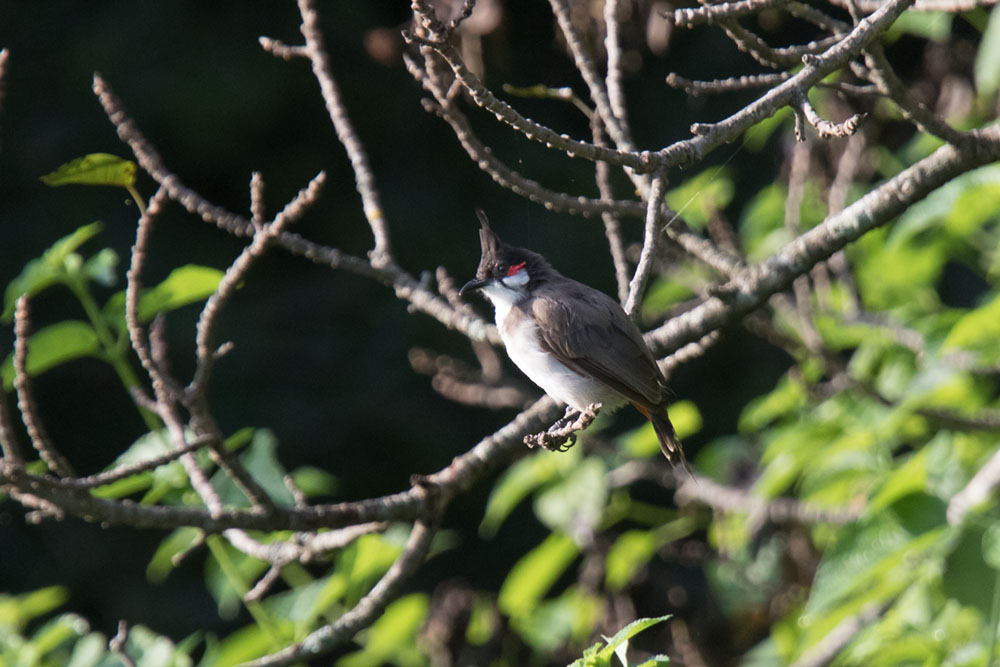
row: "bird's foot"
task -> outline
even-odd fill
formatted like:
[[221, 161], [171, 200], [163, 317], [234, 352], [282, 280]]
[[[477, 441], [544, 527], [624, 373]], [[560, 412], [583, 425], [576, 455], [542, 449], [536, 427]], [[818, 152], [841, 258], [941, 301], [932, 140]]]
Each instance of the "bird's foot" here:
[[576, 443], [576, 432], [585, 428], [591, 424], [596, 417], [601, 407], [600, 403], [589, 404], [582, 412], [571, 408], [567, 408], [565, 415], [557, 421], [546, 431], [525, 436], [524, 441], [528, 447], [540, 446], [551, 451], [566, 451]]

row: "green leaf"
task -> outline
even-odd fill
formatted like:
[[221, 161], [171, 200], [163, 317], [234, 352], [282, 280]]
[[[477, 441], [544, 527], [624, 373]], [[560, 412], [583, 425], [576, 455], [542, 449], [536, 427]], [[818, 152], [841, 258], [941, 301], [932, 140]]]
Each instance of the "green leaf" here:
[[[160, 283], [154, 287], [142, 290], [139, 299], [139, 317], [142, 322], [147, 322], [153, 319], [157, 314], [170, 311], [205, 299], [215, 291], [224, 274], [217, 269], [198, 265], [185, 265], [175, 269]], [[125, 292], [121, 291], [113, 295], [105, 306], [104, 311], [109, 320], [117, 323], [120, 330], [125, 328]]]
[[649, 561], [655, 553], [658, 546], [652, 531], [629, 530], [618, 537], [609, 549], [606, 559], [605, 583], [608, 589], [615, 591], [621, 590], [630, 581], [637, 571]]
[[23, 628], [31, 621], [52, 611], [66, 603], [69, 598], [69, 590], [61, 586], [50, 586], [18, 595], [0, 594], [0, 628], [10, 627]]
[[1000, 86], [1000, 12], [993, 10], [990, 14], [988, 23], [982, 37], [976, 57], [974, 68], [974, 75], [977, 92], [984, 98], [990, 98]]
[[2, 321], [8, 323], [12, 321], [16, 301], [23, 295], [31, 296], [54, 284], [66, 281], [83, 264], [82, 259], [75, 255], [75, 250], [99, 232], [102, 226], [99, 221], [78, 228], [73, 233], [60, 239], [47, 249], [40, 258], [29, 261], [18, 276], [8, 285], [5, 291]]
[[311, 466], [301, 466], [292, 472], [292, 477], [296, 488], [308, 497], [313, 498], [323, 496], [331, 496], [336, 493], [340, 485], [337, 477], [325, 470]]
[[984, 305], [971, 311], [959, 319], [948, 334], [942, 346], [944, 350], [962, 349], [980, 352], [984, 362], [992, 362], [1000, 359], [1000, 349], [995, 343], [1000, 336], [1000, 296], [996, 296]]
[[666, 193], [665, 198], [668, 205], [680, 214], [680, 217], [695, 227], [701, 229], [720, 210], [725, 208], [731, 202], [734, 192], [734, 187], [730, 171], [722, 167], [713, 167], [698, 174]]
[[521, 558], [513, 567], [500, 588], [498, 600], [498, 606], [501, 611], [511, 617], [524, 616], [532, 610], [579, 554], [579, 548], [569, 536], [563, 533], [556, 532], [549, 535], [544, 541]]
[[986, 545], [996, 537], [987, 537], [993, 526], [986, 528], [969, 522], [964, 525], [955, 546], [944, 561], [941, 587], [944, 594], [958, 603], [976, 608], [986, 618], [990, 614], [996, 581], [996, 573], [987, 558], [991, 560], [997, 555], [992, 552], [993, 544], [990, 545], [991, 551], [987, 556]]
[[115, 271], [119, 260], [117, 253], [113, 249], [105, 248], [100, 251], [85, 262], [83, 268], [83, 273], [91, 280], [99, 284], [106, 286], [114, 285], [117, 280], [117, 275]]
[[932, 41], [943, 42], [947, 40], [951, 32], [952, 14], [941, 11], [914, 12], [903, 13], [892, 25], [887, 32], [887, 36], [892, 40], [898, 39], [902, 34], [908, 33]]
[[544, 525], [553, 530], [561, 530], [570, 534], [579, 529], [594, 529], [601, 520], [608, 493], [605, 477], [606, 469], [602, 461], [594, 456], [584, 460], [563, 479], [547, 488], [536, 497], [534, 505], [535, 514]]
[[984, 561], [993, 569], [1000, 570], [1000, 523], [993, 521], [987, 528], [983, 535], [982, 542], [982, 550]]
[[[74, 320], [66, 320], [43, 328], [31, 335], [28, 341], [28, 352], [26, 360], [26, 369], [29, 376], [35, 376], [63, 363], [82, 357], [101, 357], [101, 350], [97, 335], [93, 328], [86, 322]], [[9, 389], [13, 386], [14, 377], [13, 352], [5, 361], [1, 370], [4, 388]]]
[[[277, 457], [277, 440], [271, 430], [260, 428], [254, 430], [252, 441], [239, 458], [247, 470], [274, 501], [280, 506], [290, 507], [295, 504], [291, 492], [284, 483], [285, 471]], [[212, 477], [212, 481], [224, 503], [244, 507], [249, 506], [250, 502], [231, 476], [220, 470]]]
[[197, 541], [202, 533], [199, 529], [188, 527], [182, 527], [175, 530], [162, 540], [147, 566], [146, 571], [146, 577], [151, 583], [158, 584], [163, 583], [169, 574], [175, 569], [174, 557], [189, 550]]
[[134, 186], [137, 167], [135, 163], [110, 154], [102, 153], [93, 153], [64, 164], [54, 171], [44, 176], [40, 180], [48, 186], [59, 186], [71, 184], [90, 185], [107, 185], [128, 188]]
[[[651, 423], [647, 422], [638, 428], [624, 435], [620, 440], [620, 444], [630, 458], [642, 458], [657, 457], [661, 455], [659, 443], [653, 427]], [[680, 440], [682, 440], [700, 431], [703, 424], [702, 416], [695, 403], [688, 400], [684, 400], [671, 404], [668, 411], [670, 419]]]
[[[672, 616], [668, 615], [652, 618], [640, 618], [630, 623], [619, 631], [612, 637], [606, 640], [607, 644], [604, 648], [599, 651], [598, 655], [605, 658], [609, 659], [617, 647], [627, 642], [639, 633], [648, 628], [668, 620]], [[629, 664], [623, 661], [623, 664]]]
[[578, 454], [568, 453], [541, 452], [536, 455], [523, 458], [508, 468], [501, 476], [492, 489], [479, 529], [480, 535], [487, 539], [494, 536], [504, 521], [519, 503], [539, 487], [560, 477], [564, 470], [576, 465]]
[[414, 593], [400, 598], [389, 605], [378, 619], [364, 635], [364, 649], [346, 656], [336, 662], [337, 667], [365, 667], [370, 665], [387, 664], [405, 665], [412, 664], [422, 664], [416, 644], [418, 632], [426, 616], [429, 606], [428, 596], [421, 593]]
[[[175, 460], [161, 466], [153, 470], [137, 474], [93, 490], [93, 495], [106, 499], [127, 496], [143, 490], [151, 489], [143, 501], [148, 503], [159, 499], [168, 491], [188, 488], [189, 481], [181, 463]], [[173, 450], [166, 430], [143, 434], [107, 468], [108, 470], [138, 464], [166, 454]]]

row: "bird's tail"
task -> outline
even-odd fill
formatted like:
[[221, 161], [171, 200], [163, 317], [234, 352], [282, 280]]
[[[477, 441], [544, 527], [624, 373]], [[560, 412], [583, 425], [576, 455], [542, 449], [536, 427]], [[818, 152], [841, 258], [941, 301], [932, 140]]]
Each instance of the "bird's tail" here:
[[662, 453], [669, 462], [674, 465], [681, 463], [687, 472], [693, 476], [693, 472], [685, 457], [681, 442], [678, 438], [665, 410], [661, 413], [650, 411], [640, 405], [635, 406], [652, 424], [660, 445]]

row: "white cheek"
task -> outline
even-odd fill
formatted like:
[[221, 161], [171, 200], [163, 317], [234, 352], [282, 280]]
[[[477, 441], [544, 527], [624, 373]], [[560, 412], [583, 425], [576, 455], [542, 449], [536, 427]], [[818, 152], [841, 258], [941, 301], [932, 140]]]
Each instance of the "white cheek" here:
[[502, 283], [511, 288], [521, 287], [527, 284], [529, 280], [528, 272], [523, 269], [513, 275], [502, 278]]

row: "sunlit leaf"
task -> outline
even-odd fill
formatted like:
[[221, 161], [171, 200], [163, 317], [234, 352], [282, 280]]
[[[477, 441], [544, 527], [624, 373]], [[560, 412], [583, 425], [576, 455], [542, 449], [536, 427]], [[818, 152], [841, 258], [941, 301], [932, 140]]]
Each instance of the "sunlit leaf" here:
[[149, 562], [146, 569], [146, 575], [148, 580], [153, 583], [162, 583], [174, 568], [174, 557], [187, 551], [195, 544], [202, 534], [199, 529], [188, 527], [183, 527], [174, 530], [165, 538], [160, 543]]
[[1000, 12], [992, 11], [986, 28], [983, 34], [976, 56], [974, 72], [977, 91], [982, 97], [987, 98], [993, 95], [1000, 86]]
[[679, 214], [681, 218], [697, 228], [703, 228], [711, 218], [730, 203], [735, 192], [730, 171], [723, 167], [712, 167], [685, 181], [679, 186], [667, 192], [665, 196], [668, 205]]
[[308, 497], [330, 496], [335, 494], [339, 487], [339, 480], [331, 473], [323, 469], [312, 466], [300, 466], [291, 473], [296, 488]]
[[[660, 445], [651, 422], [645, 422], [642, 426], [626, 434], [620, 439], [621, 445], [629, 457], [635, 458], [661, 457]], [[670, 405], [668, 409], [669, 417], [679, 439], [683, 440], [697, 433], [701, 430], [703, 423], [701, 414], [696, 404], [689, 400], [682, 400]]]
[[560, 477], [564, 471], [575, 465], [578, 455], [571, 451], [565, 454], [559, 453], [541, 452], [537, 455], [523, 458], [508, 468], [501, 476], [491, 491], [479, 530], [482, 536], [488, 538], [494, 535], [505, 520], [518, 504], [539, 487]]
[[64, 164], [54, 171], [41, 177], [42, 182], [49, 186], [59, 186], [72, 184], [89, 185], [103, 185], [116, 186], [125, 188], [134, 186], [137, 167], [135, 163], [110, 154], [102, 153], [93, 153]]
[[12, 322], [16, 300], [23, 295], [31, 296], [54, 284], [67, 280], [73, 270], [78, 270], [82, 265], [82, 259], [74, 255], [76, 249], [101, 231], [101, 222], [95, 222], [79, 228], [72, 233], [58, 240], [43, 253], [41, 257], [28, 262], [17, 277], [9, 283], [5, 291], [2, 321]]
[[983, 535], [982, 542], [982, 551], [984, 560], [988, 566], [996, 570], [1000, 570], [1000, 523], [992, 522], [987, 528]]
[[[89, 323], [75, 320], [66, 320], [45, 327], [32, 334], [28, 340], [28, 352], [25, 365], [29, 376], [35, 376], [63, 363], [83, 357], [100, 357], [101, 347], [96, 333]], [[14, 377], [13, 352], [2, 365], [3, 386], [9, 390], [13, 385]]]
[[106, 248], [101, 250], [96, 254], [91, 257], [84, 263], [83, 270], [84, 274], [91, 280], [99, 284], [106, 286], [114, 285], [117, 280], [116, 270], [119, 259], [117, 253], [112, 249]]
[[[277, 439], [269, 429], [254, 429], [253, 439], [240, 457], [241, 462], [256, 481], [278, 505], [290, 507], [295, 503], [291, 492], [284, 483], [285, 471], [277, 457]], [[213, 476], [212, 481], [224, 503], [238, 506], [249, 506], [250, 501], [229, 474], [220, 470]]]
[[390, 604], [364, 635], [364, 649], [346, 656], [336, 662], [337, 667], [365, 667], [378, 664], [415, 665], [423, 664], [416, 644], [417, 634], [426, 616], [429, 604], [427, 596], [421, 593], [414, 593], [403, 597]]
[[[173, 270], [162, 282], [151, 288], [143, 289], [140, 294], [139, 303], [139, 317], [141, 321], [147, 322], [160, 313], [170, 311], [205, 299], [215, 291], [223, 275], [222, 271], [209, 267], [197, 265], [184, 265]], [[119, 328], [124, 328], [125, 303], [125, 292], [121, 291], [111, 297], [105, 307], [105, 314], [108, 319], [116, 323]]]
[[599, 458], [591, 457], [584, 460], [565, 477], [556, 483], [549, 486], [536, 497], [534, 505], [535, 514], [549, 529], [570, 532], [576, 530], [593, 530], [601, 519], [607, 496], [607, 485], [605, 481], [606, 468]]
[[743, 210], [738, 227], [739, 234], [749, 259], [753, 261], [760, 260], [771, 254], [790, 241], [791, 236], [784, 224], [785, 204], [787, 193], [783, 186], [776, 183], [761, 190]]
[[892, 25], [887, 32], [887, 36], [891, 39], [897, 39], [903, 34], [915, 35], [932, 41], [943, 42], [947, 40], [951, 32], [952, 14], [944, 11], [928, 11], [926, 12], [904, 12]]
[[980, 352], [984, 362], [991, 362], [1000, 359], [1000, 347], [996, 343], [1000, 336], [1000, 296], [996, 296], [982, 306], [973, 310], [958, 320], [945, 339], [942, 347], [946, 350], [959, 348]]
[[670, 614], [653, 618], [640, 618], [630, 623], [619, 631], [612, 637], [606, 640], [607, 644], [599, 653], [599, 656], [608, 658], [608, 660], [618, 646], [627, 642], [632, 638], [644, 630], [667, 620], [671, 617]]
[[562, 533], [554, 532], [519, 560], [513, 567], [500, 588], [498, 602], [499, 609], [509, 616], [515, 617], [528, 613], [541, 599], [572, 562], [579, 554], [579, 548], [570, 537]]

